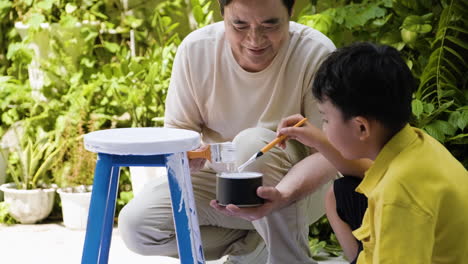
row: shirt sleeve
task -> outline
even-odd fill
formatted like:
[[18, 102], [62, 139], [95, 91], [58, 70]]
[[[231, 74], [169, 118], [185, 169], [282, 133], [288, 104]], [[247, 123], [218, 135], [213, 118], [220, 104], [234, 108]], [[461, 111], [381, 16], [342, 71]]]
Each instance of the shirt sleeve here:
[[[378, 212], [374, 213], [375, 243], [374, 251], [372, 255], [372, 263], [431, 263], [432, 252], [434, 243], [435, 223], [432, 217], [425, 212], [415, 206], [391, 204], [387, 204], [383, 206], [381, 213]], [[372, 241], [363, 241], [365, 249], [365, 243], [372, 243]]]
[[316, 74], [321, 64], [329, 55], [329, 54], [335, 50], [335, 47], [331, 41], [327, 38], [323, 36], [321, 44], [315, 45], [316, 47], [310, 54], [310, 59], [306, 60], [308, 61], [309, 74], [304, 81], [303, 92], [303, 108], [302, 110], [304, 114], [313, 125], [321, 129], [322, 124], [321, 119], [321, 115], [318, 109], [317, 101], [313, 95], [312, 91], [312, 87], [314, 80]]
[[197, 102], [197, 96], [195, 92], [196, 87], [192, 80], [192, 79], [186, 46], [181, 44], [178, 49], [177, 53], [174, 60], [168, 92], [166, 99], [165, 112], [165, 117], [164, 126], [166, 127], [192, 130], [201, 133], [203, 121]]

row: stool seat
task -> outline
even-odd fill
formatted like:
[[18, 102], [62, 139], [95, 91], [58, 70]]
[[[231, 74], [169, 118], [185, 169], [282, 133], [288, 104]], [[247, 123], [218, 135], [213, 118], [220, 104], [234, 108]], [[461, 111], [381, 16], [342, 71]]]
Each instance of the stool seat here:
[[170, 128], [150, 127], [146, 128], [122, 128], [102, 130], [89, 133], [84, 136], [85, 149], [92, 152], [119, 155], [154, 155], [181, 152], [196, 149], [200, 144], [200, 135], [194, 131]]

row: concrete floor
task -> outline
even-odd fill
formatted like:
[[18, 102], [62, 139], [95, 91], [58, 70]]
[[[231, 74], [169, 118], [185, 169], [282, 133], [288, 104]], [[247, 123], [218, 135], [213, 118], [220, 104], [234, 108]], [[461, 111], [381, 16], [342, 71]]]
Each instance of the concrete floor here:
[[[2, 226], [0, 224], [0, 263], [5, 264], [80, 264], [85, 231], [80, 231], [67, 229], [60, 223], [50, 223], [48, 224]], [[127, 249], [119, 235], [118, 229], [114, 228], [109, 257], [109, 264], [126, 264], [130, 263], [147, 264], [180, 264], [179, 260], [174, 258], [150, 256], [142, 256], [134, 253]], [[207, 264], [220, 264], [224, 261], [219, 261], [207, 262]]]
[[[18, 225], [8, 226], [0, 225], [0, 263], [5, 264], [77, 264], [81, 263], [81, 256], [85, 232], [67, 229], [60, 223], [46, 223], [48, 224], [24, 225]], [[174, 258], [150, 256], [142, 256], [134, 253], [127, 249], [123, 243], [119, 235], [118, 229], [114, 228], [109, 257], [109, 264], [126, 264], [130, 263], [141, 264], [180, 264], [179, 260]], [[334, 264], [340, 264], [347, 263], [340, 259], [331, 259], [326, 261], [322, 261], [319, 263]], [[222, 264], [224, 259], [216, 261], [210, 261], [206, 264]]]

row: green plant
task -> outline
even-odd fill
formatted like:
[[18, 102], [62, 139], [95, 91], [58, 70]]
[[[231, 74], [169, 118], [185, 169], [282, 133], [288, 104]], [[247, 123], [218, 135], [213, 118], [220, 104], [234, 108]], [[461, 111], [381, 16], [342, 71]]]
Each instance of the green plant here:
[[0, 222], [1, 224], [12, 225], [17, 223], [17, 222], [9, 213], [8, 209], [9, 205], [5, 202], [0, 202]]
[[61, 155], [57, 157], [61, 160], [60, 164], [56, 164], [53, 169], [54, 182], [58, 184], [61, 187], [70, 187], [82, 185], [92, 185], [93, 182], [94, 170], [96, 162], [96, 154], [92, 152], [85, 150], [84, 145], [83, 137], [85, 133], [85, 127], [82, 121], [83, 120], [73, 121], [68, 120], [64, 122], [65, 128], [62, 135], [62, 138], [65, 143], [61, 151]]
[[0, 76], [0, 98], [2, 98], [0, 102], [0, 137], [11, 127], [17, 122], [26, 118], [29, 116], [30, 110], [34, 104], [34, 101], [31, 97], [31, 87], [27, 84], [23, 83], [19, 80], [9, 76]]
[[9, 0], [0, 0], [0, 75], [6, 74], [6, 70], [10, 64], [6, 56], [7, 51], [8, 47], [8, 43], [10, 38], [9, 33], [11, 27], [12, 29], [13, 22], [10, 16], [13, 3]]
[[11, 151], [8, 171], [12, 178], [18, 189], [34, 189], [40, 187], [41, 184], [46, 184], [51, 183], [47, 173], [57, 161], [56, 158], [60, 152], [61, 144], [59, 140], [59, 135], [39, 129], [35, 133], [31, 133], [28, 129], [25, 129], [23, 134], [18, 136], [20, 139], [20, 144]]
[[466, 18], [468, 6], [467, 2], [451, 0], [444, 4], [435, 32], [435, 38], [430, 41], [430, 51], [427, 62], [421, 73], [419, 85], [413, 100], [413, 112], [417, 118], [415, 122], [417, 126], [421, 127], [434, 137], [444, 144], [468, 167], [467, 147], [468, 143], [468, 133], [466, 129], [468, 125], [468, 77], [466, 73], [468, 69], [467, 58], [468, 45], [466, 41], [468, 34], [468, 22]]
[[311, 252], [315, 259], [320, 260], [320, 256], [323, 256], [323, 252], [331, 256], [338, 256], [342, 255], [342, 250], [334, 233], [333, 232], [326, 216], [322, 216], [322, 217], [309, 227], [309, 247]]
[[203, 27], [209, 24], [213, 23], [213, 10], [211, 9], [212, 1], [210, 0], [191, 0], [190, 2], [192, 7], [191, 14], [193, 14], [193, 17], [195, 21], [193, 28], [194, 29]]

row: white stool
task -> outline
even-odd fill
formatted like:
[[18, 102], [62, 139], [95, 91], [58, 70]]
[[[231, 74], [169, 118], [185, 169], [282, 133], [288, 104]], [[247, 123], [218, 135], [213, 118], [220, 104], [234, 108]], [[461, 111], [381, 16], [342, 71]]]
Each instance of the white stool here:
[[121, 128], [97, 131], [84, 135], [85, 148], [90, 151], [98, 153], [98, 158], [96, 166], [87, 227], [82, 259], [82, 264], [107, 263], [112, 232], [120, 168], [122, 166], [165, 166], [167, 170], [172, 203], [174, 221], [177, 238], [179, 257], [182, 264], [193, 264], [205, 263], [191, 181], [186, 151], [197, 148], [200, 143], [200, 137], [198, 133], [188, 130], [164, 128]]

